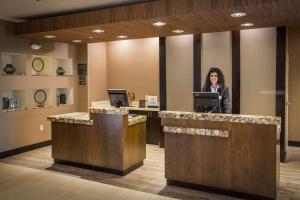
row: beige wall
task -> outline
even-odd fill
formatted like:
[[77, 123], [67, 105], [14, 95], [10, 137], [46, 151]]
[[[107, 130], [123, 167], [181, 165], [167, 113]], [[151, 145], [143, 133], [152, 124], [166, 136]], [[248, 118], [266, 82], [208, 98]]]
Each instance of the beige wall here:
[[289, 66], [289, 84], [288, 82], [289, 90], [289, 102], [291, 103], [288, 107], [288, 132], [289, 140], [292, 141], [300, 141], [300, 126], [299, 122], [300, 114], [300, 90], [299, 88], [300, 82], [299, 78], [300, 72], [300, 27], [289, 27], [288, 30], [288, 40]]
[[167, 110], [192, 111], [193, 111], [193, 35], [184, 35], [182, 36], [174, 36], [166, 38], [166, 70], [167, 78], [166, 76], [167, 84]]
[[[87, 112], [88, 110], [88, 96], [87, 85], [78, 85], [78, 111], [81, 112]], [[84, 45], [79, 45], [77, 48], [77, 58], [78, 64], [87, 64], [87, 46], [86, 44]]]
[[231, 36], [231, 32], [227, 31], [229, 32], [208, 33], [204, 33], [202, 36], [202, 47], [201, 51], [202, 55], [202, 60], [201, 68], [202, 66], [201, 75], [202, 87], [204, 86], [205, 80], [208, 72], [211, 67], [218, 67], [223, 72], [225, 79], [225, 83], [228, 88], [229, 88], [230, 96], [232, 96], [232, 61]]
[[[72, 45], [61, 43], [46, 43], [42, 42], [43, 47], [38, 52], [29, 48], [30, 41], [25, 39], [16, 38], [13, 34], [13, 24], [2, 21], [0, 21], [0, 52], [20, 53], [30, 55], [47, 55], [53, 58], [69, 58], [73, 59], [73, 71], [75, 75], [66, 77], [48, 76], [31, 76], [31, 74], [24, 76], [0, 76], [0, 92], [1, 96], [0, 119], [0, 152], [5, 151], [51, 139], [51, 134], [50, 123], [45, 118], [50, 115], [77, 111], [77, 105], [77, 71], [75, 66], [77, 66], [76, 47]], [[56, 92], [56, 88], [73, 88], [74, 96], [73, 105], [66, 105], [57, 107], [54, 103], [53, 107], [33, 110], [30, 106], [32, 99], [32, 90], [37, 89], [38, 88], [49, 88], [54, 93]], [[11, 90], [13, 89], [24, 89], [27, 101], [28, 110], [8, 113], [4, 113], [2, 109], [2, 92], [5, 90]], [[29, 61], [26, 67], [28, 72], [31, 71], [31, 64]], [[53, 103], [55, 101], [55, 94], [49, 97]], [[40, 125], [44, 125], [44, 131], [40, 131]]]
[[275, 109], [276, 71], [276, 28], [263, 28], [261, 29], [256, 29], [242, 30], [241, 33], [241, 114], [247, 114], [270, 115], [275, 115]]
[[137, 100], [145, 98], [145, 95], [150, 95], [159, 96], [159, 43], [158, 38], [148, 38], [144, 39], [126, 40], [121, 41], [107, 42], [107, 82], [108, 88], [125, 88], [135, 92], [136, 98]]
[[89, 106], [92, 101], [97, 101], [102, 100], [107, 98], [107, 71], [106, 50], [106, 43], [90, 43], [92, 44], [88, 44], [88, 78], [87, 82], [88, 86], [88, 100]]

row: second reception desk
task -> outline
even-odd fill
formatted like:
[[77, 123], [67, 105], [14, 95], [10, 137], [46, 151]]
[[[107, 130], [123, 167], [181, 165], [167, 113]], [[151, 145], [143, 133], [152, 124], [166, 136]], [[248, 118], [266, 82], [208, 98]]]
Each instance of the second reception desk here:
[[278, 141], [280, 132], [280, 118], [272, 117], [240, 115], [212, 114], [202, 113], [184, 112], [162, 111], [160, 115], [165, 137], [165, 174], [168, 184], [200, 186], [206, 186], [204, 188], [212, 188], [238, 192], [261, 196], [273, 199], [276, 198], [279, 181], [279, 145]]

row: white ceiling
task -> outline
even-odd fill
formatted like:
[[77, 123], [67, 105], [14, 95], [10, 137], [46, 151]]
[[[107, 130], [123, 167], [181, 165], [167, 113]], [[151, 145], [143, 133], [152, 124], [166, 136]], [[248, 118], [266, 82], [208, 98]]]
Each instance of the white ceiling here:
[[101, 8], [116, 6], [145, 1], [148, 0], [0, 0], [1, 4], [0, 9], [0, 19], [17, 22], [23, 21], [30, 18], [50, 16], [63, 14], [76, 12]]

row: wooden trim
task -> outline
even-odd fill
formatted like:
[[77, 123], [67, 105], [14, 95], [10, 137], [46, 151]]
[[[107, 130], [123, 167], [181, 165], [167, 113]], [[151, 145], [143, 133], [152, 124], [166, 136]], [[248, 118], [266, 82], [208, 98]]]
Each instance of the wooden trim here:
[[300, 147], [300, 141], [288, 141], [288, 146]]
[[167, 103], [166, 96], [166, 38], [164, 37], [160, 37], [159, 40], [159, 73], [160, 97], [160, 110], [166, 110], [166, 101]]
[[143, 165], [143, 161], [139, 162], [131, 167], [124, 171], [101, 167], [95, 166], [79, 163], [67, 161], [56, 159], [54, 159], [54, 163], [67, 165], [76, 167], [81, 168], [98, 171], [110, 173], [119, 175], [123, 176], [126, 175], [136, 169]]
[[240, 31], [233, 31], [232, 34], [232, 113], [235, 114], [240, 114]]
[[0, 159], [6, 158], [12, 156], [23, 153], [30, 151], [47, 146], [51, 145], [51, 140], [46, 141], [26, 146], [14, 149], [3, 152], [0, 153]]
[[[167, 0], [154, 0], [111, 8], [102, 9], [58, 16], [36, 19], [18, 23], [15, 26], [16, 34], [24, 34], [37, 33], [49, 31], [51, 32], [57, 30], [70, 29], [82, 27], [94, 26], [107, 24], [143, 20], [152, 20], [165, 18], [166, 19], [172, 16], [176, 16], [199, 15], [203, 17], [208, 16], [204, 14], [212, 13], [213, 10], [215, 12], [226, 13], [218, 17], [213, 14], [213, 21], [209, 20], [209, 24], [217, 24], [218, 26], [214, 25], [216, 31], [224, 30], [216, 27], [220, 27], [228, 15], [226, 11], [230, 11], [235, 8], [241, 6], [245, 6], [251, 8], [255, 8], [266, 4], [275, 7], [279, 3], [270, 1], [264, 4], [260, 1], [248, 1], [244, 0], [242, 1], [230, 0], [226, 4], [222, 1], [214, 1], [213, 3], [210, 1], [188, 0], [177, 0], [173, 1]], [[277, 22], [270, 18], [268, 24], [269, 26]], [[267, 13], [271, 11], [262, 10], [258, 13]], [[230, 27], [230, 21], [227, 21], [226, 27]], [[283, 14], [287, 13], [294, 14], [284, 10]], [[289, 5], [292, 3], [288, 2], [285, 4]], [[204, 27], [196, 28], [202, 30]], [[293, 4], [299, 5], [295, 1]], [[236, 22], [235, 24], [231, 27], [236, 27]], [[202, 20], [197, 20], [201, 22]]]
[[285, 135], [285, 90], [286, 62], [286, 27], [277, 27], [277, 32], [276, 53], [276, 116], [280, 116], [281, 118], [281, 123], [280, 144], [280, 160], [281, 162], [285, 162], [286, 158]]
[[201, 36], [203, 35], [199, 34], [194, 34], [193, 39], [193, 84], [194, 92], [201, 92]]
[[264, 197], [256, 195], [253, 195], [245, 193], [228, 190], [212, 187], [205, 186], [201, 185], [184, 182], [180, 181], [167, 179], [167, 185], [176, 186], [192, 189], [197, 190], [199, 190], [204, 192], [215, 193], [224, 195], [231, 196], [244, 199], [253, 199], [258, 200], [256, 199], [265, 200], [270, 200], [274, 198], [272, 198]]

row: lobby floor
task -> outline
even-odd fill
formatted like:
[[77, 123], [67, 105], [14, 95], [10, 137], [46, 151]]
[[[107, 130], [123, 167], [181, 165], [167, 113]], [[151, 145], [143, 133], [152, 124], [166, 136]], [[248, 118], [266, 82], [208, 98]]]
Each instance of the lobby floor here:
[[[34, 183], [34, 181], [47, 183], [47, 177], [59, 177], [56, 185], [56, 178], [50, 178], [51, 186], [49, 191], [55, 193], [56, 189], [61, 192], [62, 185], [60, 180], [73, 179], [75, 183], [79, 183], [74, 188], [79, 188], [84, 185], [83, 189], [77, 189], [76, 195], [87, 195], [88, 199], [98, 199], [100, 194], [92, 189], [96, 187], [108, 197], [100, 199], [135, 199], [135, 195], [139, 196], [144, 194], [143, 199], [161, 199], [168, 197], [179, 199], [186, 199], [190, 200], [194, 199], [207, 200], [232, 199], [238, 199], [231, 197], [216, 194], [212, 194], [199, 191], [166, 185], [166, 181], [164, 177], [164, 149], [159, 148], [155, 145], [147, 145], [147, 157], [144, 162], [143, 166], [125, 176], [114, 175], [102, 172], [84, 169], [80, 169], [75, 167], [58, 164], [53, 164], [53, 160], [51, 157], [51, 146], [46, 147], [0, 160], [0, 199], [35, 199], [33, 198], [22, 198], [24, 195], [19, 198], [2, 198], [5, 193], [13, 192], [17, 195], [21, 195], [19, 190], [28, 195], [33, 195], [37, 192], [34, 190], [27, 190], [21, 189], [28, 187], [28, 182], [30, 179], [18, 177], [18, 173], [22, 175], [23, 171], [34, 170], [34, 174], [43, 174], [41, 180], [36, 177], [32, 177], [31, 182]], [[288, 162], [280, 164], [280, 183], [279, 200], [300, 200], [300, 148], [288, 147]], [[71, 188], [63, 192], [64, 196], [70, 194], [69, 198], [63, 198], [59, 195], [52, 199], [75, 199], [74, 192]], [[20, 181], [13, 181], [7, 182], [1, 177], [8, 177], [12, 173], [16, 180], [20, 179]], [[115, 192], [120, 190], [120, 194]], [[91, 188], [87, 187], [90, 183]], [[92, 184], [99, 184], [95, 186]]]

